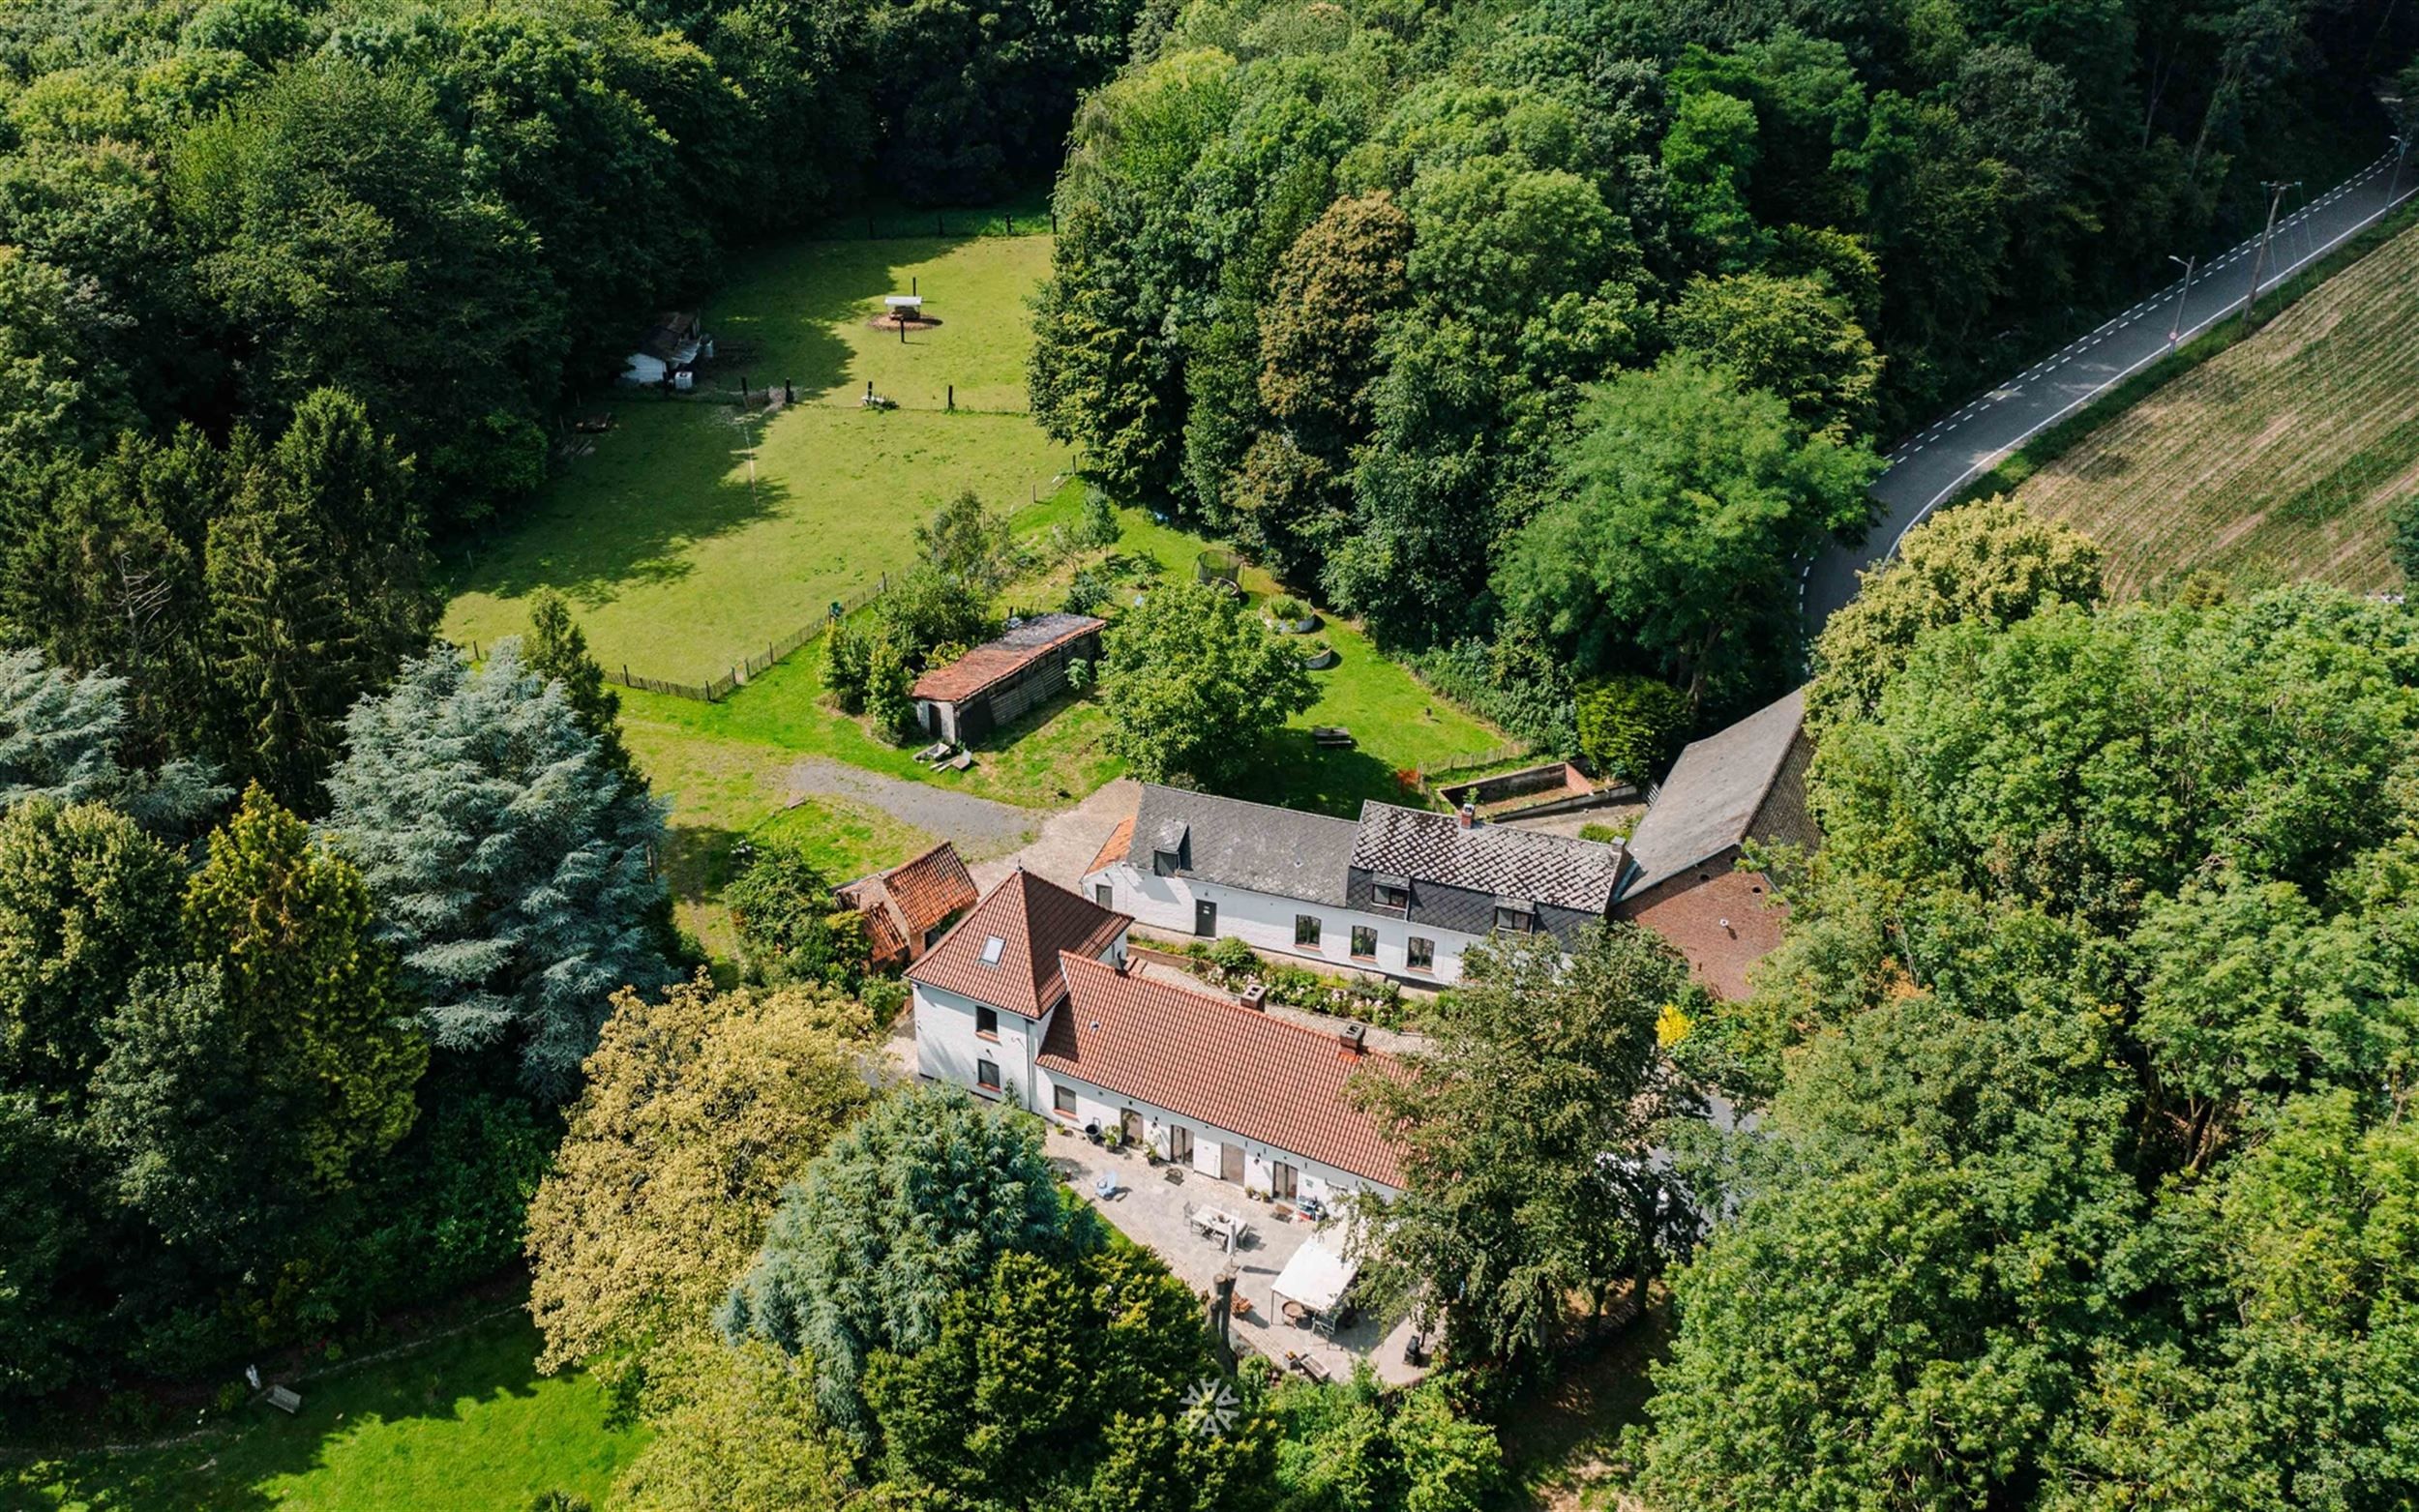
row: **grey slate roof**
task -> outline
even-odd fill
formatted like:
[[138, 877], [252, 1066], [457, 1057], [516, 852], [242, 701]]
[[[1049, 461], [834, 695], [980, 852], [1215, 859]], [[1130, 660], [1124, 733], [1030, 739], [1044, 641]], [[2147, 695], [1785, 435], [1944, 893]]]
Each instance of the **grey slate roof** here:
[[1465, 828], [1456, 815], [1410, 809], [1373, 801], [1364, 803], [1350, 864], [1372, 872], [1441, 883], [1506, 898], [1600, 913], [1608, 907], [1625, 860], [1620, 846], [1503, 825], [1478, 824]]
[[1802, 688], [1718, 732], [1687, 746], [1634, 830], [1628, 848], [1638, 870], [1623, 891], [1629, 893], [1647, 889], [1745, 841], [1804, 725], [1804, 692]]
[[1350, 821], [1159, 786], [1146, 786], [1139, 801], [1127, 861], [1147, 873], [1152, 866], [1152, 851], [1162, 836], [1181, 842], [1185, 874], [1200, 879], [1271, 895], [1341, 907], [1347, 904], [1348, 870], [1359, 829]]

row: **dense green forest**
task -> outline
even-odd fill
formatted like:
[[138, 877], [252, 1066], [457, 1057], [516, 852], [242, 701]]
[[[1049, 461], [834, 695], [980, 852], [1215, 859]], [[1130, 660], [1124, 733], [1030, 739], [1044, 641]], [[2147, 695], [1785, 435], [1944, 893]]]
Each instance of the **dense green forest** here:
[[2374, 91], [2419, 33], [2407, 7], [2285, 0], [2153, 0], [2018, 5], [1986, 0], [1544, 0], [1527, 5], [1207, 3], [1147, 10], [1128, 67], [1078, 114], [1057, 202], [1063, 229], [1032, 370], [1036, 410], [1121, 489], [1238, 539], [1400, 645], [1438, 648], [1428, 670], [1529, 736], [1568, 747], [1573, 680], [1638, 674], [1677, 684], [1716, 714], [1796, 680], [1801, 651], [1788, 573], [1830, 530], [1857, 528], [1870, 444], [1929, 419], [2088, 310], [2108, 306], [2243, 216], [2270, 165], [2374, 159], [2388, 132]]
[[617, 740], [612, 699], [559, 606], [475, 669], [432, 642], [433, 548], [510, 510], [542, 481], [568, 397], [611, 378], [654, 310], [711, 288], [725, 251], [881, 195], [956, 204], [995, 196], [1051, 172], [1078, 96], [1120, 60], [1132, 15], [1122, 7], [733, 1], [730, 4], [46, 0], [0, 5], [0, 1403], [204, 1369], [270, 1345], [331, 1335], [493, 1272], [520, 1254], [525, 1211], [617, 988], [660, 989], [682, 958], [658, 868], [664, 813]]
[[2405, 608], [2308, 585], [2237, 600], [2208, 581], [2169, 605], [2101, 607], [2097, 549], [2001, 502], [1945, 515], [1823, 635], [1812, 796], [1825, 845], [1781, 867], [1793, 917], [1749, 1000], [1710, 1006], [1676, 1048], [1681, 1062], [1763, 1110], [1760, 1130], [1697, 1169], [1728, 1217], [1675, 1280], [1681, 1328], [1633, 1450], [1649, 1504], [1672, 1512], [1721, 1507], [2398, 1508], [2419, 1496], [2419, 1140], [2407, 1115], [2419, 1051], [2419, 934], [2414, 934], [2419, 626]]

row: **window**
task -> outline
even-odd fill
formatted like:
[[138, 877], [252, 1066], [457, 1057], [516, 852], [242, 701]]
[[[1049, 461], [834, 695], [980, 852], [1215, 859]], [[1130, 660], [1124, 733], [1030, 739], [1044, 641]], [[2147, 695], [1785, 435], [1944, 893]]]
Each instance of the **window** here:
[[1409, 970], [1429, 971], [1433, 969], [1434, 956], [1434, 942], [1428, 938], [1418, 936], [1411, 936], [1408, 941], [1407, 964]]
[[1316, 915], [1298, 914], [1295, 921], [1294, 938], [1297, 946], [1316, 950], [1321, 946], [1322, 920]]
[[976, 1005], [976, 1031], [978, 1035], [996, 1039], [998, 1035], [999, 1023], [997, 1011], [990, 1006]]
[[1535, 915], [1524, 908], [1517, 908], [1499, 904], [1495, 909], [1494, 926], [1497, 931], [1508, 933], [1531, 933], [1535, 928]]
[[1179, 858], [1176, 852], [1164, 849], [1156, 849], [1153, 853], [1153, 871], [1155, 875], [1166, 876], [1175, 875], [1179, 870]]
[[1270, 1194], [1273, 1199], [1291, 1201], [1298, 1195], [1298, 1173], [1295, 1168], [1283, 1162], [1272, 1162], [1270, 1170]]
[[1188, 1127], [1170, 1123], [1167, 1127], [1168, 1151], [1167, 1158], [1171, 1163], [1189, 1164], [1193, 1154], [1193, 1137]]
[[1351, 933], [1351, 955], [1357, 959], [1374, 959], [1377, 952], [1377, 932], [1371, 927], [1354, 926]]
[[987, 936], [982, 947], [980, 960], [984, 965], [997, 966], [1001, 959], [1004, 947], [1004, 940], [998, 936]]
[[1000, 1071], [996, 1062], [988, 1059], [979, 1059], [977, 1063], [977, 1084], [980, 1089], [993, 1092], [1000, 1090]]
[[1054, 1087], [1054, 1107], [1056, 1112], [1072, 1116], [1077, 1112], [1076, 1095], [1072, 1087], [1059, 1085]]
[[1374, 887], [1375, 905], [1381, 908], [1407, 909], [1411, 901], [1408, 887], [1380, 883]]
[[1113, 907], [1113, 898], [1114, 894], [1112, 884], [1101, 883], [1094, 886], [1094, 903], [1103, 909]]

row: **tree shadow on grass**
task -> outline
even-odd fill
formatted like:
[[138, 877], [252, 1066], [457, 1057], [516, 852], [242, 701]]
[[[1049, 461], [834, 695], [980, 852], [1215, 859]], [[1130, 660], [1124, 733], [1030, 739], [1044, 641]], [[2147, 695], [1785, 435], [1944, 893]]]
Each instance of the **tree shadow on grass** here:
[[1359, 749], [1337, 749], [1319, 746], [1306, 728], [1287, 727], [1270, 734], [1249, 778], [1238, 786], [1237, 796], [1275, 805], [1343, 817], [1357, 817], [1366, 800], [1425, 808], [1419, 793], [1389, 763]]
[[457, 552], [450, 591], [517, 599], [548, 586], [591, 608], [631, 586], [678, 582], [696, 570], [687, 549], [702, 540], [746, 529], [780, 512], [790, 496], [787, 487], [773, 478], [749, 475], [748, 457], [754, 431], [737, 424], [731, 408], [710, 402], [658, 400], [640, 396], [618, 410], [621, 428], [601, 437], [595, 454], [579, 460], [523, 510]]
[[[482, 1406], [532, 1396], [543, 1387], [534, 1366], [538, 1339], [525, 1315], [516, 1312], [405, 1352], [299, 1382], [304, 1406], [292, 1418], [263, 1405], [248, 1405], [224, 1424], [188, 1442], [120, 1453], [87, 1453], [48, 1464], [40, 1471], [0, 1468], [0, 1498], [20, 1497], [9, 1505], [88, 1507], [100, 1512], [246, 1512], [277, 1506], [284, 1498], [270, 1489], [279, 1480], [327, 1469], [351, 1433], [418, 1420], [458, 1420]], [[424, 1504], [399, 1498], [391, 1504], [400, 1510]]]

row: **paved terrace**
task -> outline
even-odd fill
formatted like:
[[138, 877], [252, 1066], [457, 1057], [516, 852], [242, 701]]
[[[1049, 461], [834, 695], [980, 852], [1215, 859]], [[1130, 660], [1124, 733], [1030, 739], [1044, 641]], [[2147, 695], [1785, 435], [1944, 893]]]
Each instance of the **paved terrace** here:
[[[1233, 1319], [1233, 1344], [1284, 1365], [1289, 1352], [1316, 1357], [1335, 1379], [1348, 1379], [1356, 1359], [1366, 1359], [1382, 1381], [1394, 1385], [1413, 1383], [1427, 1373], [1404, 1359], [1412, 1329], [1407, 1319], [1391, 1323], [1367, 1312], [1331, 1340], [1282, 1320], [1271, 1287], [1289, 1260], [1314, 1230], [1309, 1223], [1277, 1218], [1270, 1202], [1246, 1196], [1241, 1187], [1186, 1169], [1180, 1183], [1165, 1179], [1172, 1167], [1151, 1167], [1139, 1152], [1113, 1153], [1092, 1144], [1080, 1134], [1054, 1125], [1046, 1142], [1054, 1164], [1074, 1188], [1126, 1236], [1155, 1252], [1181, 1280], [1206, 1298], [1217, 1274], [1231, 1262], [1239, 1268], [1236, 1291], [1252, 1303], [1249, 1314]], [[1230, 1257], [1216, 1241], [1201, 1237], [1190, 1227], [1183, 1211], [1185, 1202], [1224, 1209], [1248, 1223], [1253, 1236]], [[1119, 1195], [1104, 1201], [1095, 1192], [1094, 1179], [1103, 1171], [1115, 1173]]]

